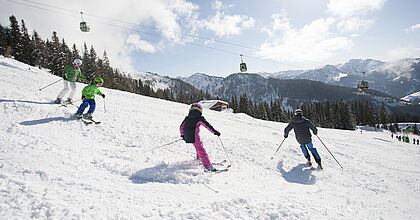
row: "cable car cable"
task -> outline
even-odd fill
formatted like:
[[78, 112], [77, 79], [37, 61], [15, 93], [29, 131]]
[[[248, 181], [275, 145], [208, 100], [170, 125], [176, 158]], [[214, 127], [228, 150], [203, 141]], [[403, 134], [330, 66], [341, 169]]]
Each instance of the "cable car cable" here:
[[[116, 27], [123, 29], [130, 30], [140, 33], [146, 34], [163, 38], [160, 34], [155, 34], [147, 32], [132, 28], [125, 27], [96, 20], [90, 20], [99, 23]], [[79, 18], [76, 16], [60, 12], [55, 11], [50, 9], [37, 6], [33, 5], [26, 4], [21, 2], [17, 2], [13, 0], [3, 0], [26, 6], [48, 11], [53, 13], [65, 15], [70, 17]], [[203, 45], [195, 43], [183, 41], [183, 43], [190, 44], [196, 46], [215, 50], [235, 55], [241, 54], [226, 50], [208, 46]], [[268, 60], [249, 55], [245, 55], [246, 57], [266, 62], [278, 64], [295, 68], [301, 68], [294, 65], [282, 63], [277, 61], [272, 60]], [[259, 49], [231, 43], [227, 42], [204, 37], [197, 36], [189, 34], [194, 37], [199, 38], [221, 42], [235, 46], [242, 47], [255, 50], [259, 50]], [[81, 13], [70, 9], [66, 9], [48, 5], [43, 3], [34, 2], [29, 0], [21, 0], [23, 1], [30, 2], [36, 4], [45, 5], [45, 6], [67, 11]], [[121, 21], [120, 22], [126, 23], [131, 25], [135, 25], [137, 24]], [[142, 26], [159, 30], [159, 29], [147, 26], [141, 25], [136, 26]], [[184, 33], [178, 32], [182, 35], [188, 35]], [[101, 17], [104, 19], [109, 19], [105, 17]], [[95, 17], [100, 17], [99, 15]], [[86, 13], [82, 13], [86, 15]], [[95, 16], [89, 15], [93, 17]]]

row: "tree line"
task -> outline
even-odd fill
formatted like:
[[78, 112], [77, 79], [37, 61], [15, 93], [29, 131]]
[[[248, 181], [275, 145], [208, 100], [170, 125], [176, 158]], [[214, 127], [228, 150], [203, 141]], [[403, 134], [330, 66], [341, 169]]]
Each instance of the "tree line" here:
[[10, 26], [4, 26], [0, 25], [0, 55], [7, 57], [12, 57], [19, 61], [36, 67], [49, 69], [51, 73], [58, 76], [62, 76], [62, 72], [65, 66], [71, 63], [74, 59], [78, 58], [84, 61], [81, 68], [83, 73], [88, 79], [88, 83], [95, 77], [100, 77], [104, 79], [104, 87], [125, 91], [142, 95], [164, 99], [188, 104], [211, 97], [209, 95], [179, 80], [175, 84], [174, 89], [157, 89], [156, 91], [149, 85], [144, 83], [139, 79], [134, 79], [115, 68], [112, 68], [105, 50], [100, 58], [92, 45], [88, 48], [85, 42], [81, 53], [74, 44], [69, 48], [64, 38], [59, 38], [57, 32], [53, 31], [50, 39], [43, 40], [35, 30], [30, 34], [23, 19], [22, 19], [20, 25], [15, 16], [9, 16]]
[[[353, 130], [358, 126], [370, 126], [387, 129], [394, 131], [398, 130], [398, 125], [395, 125], [396, 122], [420, 121], [420, 117], [416, 115], [397, 113], [390, 113], [386, 108], [384, 104], [378, 106], [371, 102], [358, 100], [346, 102], [342, 101], [334, 102], [327, 102], [305, 103], [297, 107], [304, 111], [304, 116], [309, 119], [315, 124], [320, 127], [329, 128]], [[280, 100], [275, 100], [270, 102], [254, 103], [247, 98], [247, 94], [244, 94], [239, 97], [239, 100], [233, 95], [229, 103], [231, 108], [237, 113], [244, 113], [258, 119], [281, 122], [289, 122], [294, 115], [294, 110], [283, 110], [285, 109]]]

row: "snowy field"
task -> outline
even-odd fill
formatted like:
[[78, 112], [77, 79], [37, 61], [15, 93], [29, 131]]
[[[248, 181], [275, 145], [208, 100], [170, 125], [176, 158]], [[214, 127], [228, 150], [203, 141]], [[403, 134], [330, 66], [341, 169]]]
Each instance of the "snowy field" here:
[[[220, 141], [222, 140], [232, 162], [232, 169], [223, 173], [204, 173], [202, 168], [194, 161], [195, 153], [193, 145], [178, 142], [163, 148], [148, 150], [179, 139], [179, 126], [190, 108], [186, 105], [103, 88], [106, 99], [97, 96], [97, 109], [93, 117], [103, 122], [98, 125], [87, 125], [72, 118], [76, 110], [75, 106], [63, 107], [52, 103], [62, 88], [62, 82], [40, 91], [38, 89], [60, 78], [13, 60], [0, 57], [0, 219], [224, 219], [420, 219], [420, 146], [392, 140], [389, 132], [366, 129], [362, 132], [325, 129], [319, 129], [319, 136], [345, 169], [341, 169], [316, 137], [313, 140], [323, 160], [324, 171], [306, 169], [305, 162], [292, 131], [273, 160], [269, 160], [283, 138], [283, 130], [287, 124], [256, 120], [243, 114], [221, 113], [204, 109], [204, 116], [221, 134], [221, 139], [202, 128], [201, 132], [205, 146], [213, 163], [227, 158]], [[77, 98], [84, 85], [78, 84]]]

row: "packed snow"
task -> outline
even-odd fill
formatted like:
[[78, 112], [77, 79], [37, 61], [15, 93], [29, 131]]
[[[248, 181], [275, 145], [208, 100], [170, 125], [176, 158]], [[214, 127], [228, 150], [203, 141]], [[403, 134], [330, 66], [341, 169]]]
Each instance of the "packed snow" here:
[[[96, 97], [97, 107], [94, 117], [103, 123], [86, 125], [72, 117], [77, 108], [73, 106], [65, 107], [52, 103], [63, 86], [61, 81], [40, 91], [38, 89], [60, 79], [49, 73], [4, 57], [0, 57], [0, 103], [2, 112], [0, 126], [0, 219], [227, 219], [420, 219], [420, 146], [397, 141], [386, 131], [364, 128], [354, 131], [346, 131], [320, 128], [318, 135], [344, 168], [340, 167], [317, 138], [313, 137], [314, 145], [322, 157], [324, 170], [307, 169], [304, 158], [292, 132], [274, 158], [270, 159], [283, 139], [283, 130], [287, 124], [254, 119], [246, 115], [204, 110], [204, 116], [222, 134], [220, 139], [202, 127], [201, 135], [211, 160], [216, 163], [228, 158], [233, 165], [227, 173], [205, 173], [195, 159], [194, 147], [179, 140], [179, 126], [188, 112], [188, 105], [102, 88], [106, 98]], [[77, 84], [78, 94], [85, 85]]]

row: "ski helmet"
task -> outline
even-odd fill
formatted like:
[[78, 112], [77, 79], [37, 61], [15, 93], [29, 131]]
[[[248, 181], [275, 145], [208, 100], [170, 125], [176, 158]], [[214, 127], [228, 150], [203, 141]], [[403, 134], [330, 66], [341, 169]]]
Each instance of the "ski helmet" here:
[[94, 82], [97, 83], [102, 83], [105, 81], [101, 78], [99, 77], [95, 77], [97, 78], [94, 78]]
[[297, 116], [303, 116], [303, 111], [300, 109], [296, 109], [294, 114]]
[[202, 105], [198, 103], [195, 103], [191, 104], [190, 110], [197, 110], [201, 112], [202, 112]]
[[82, 64], [82, 60], [78, 59], [74, 59], [73, 64], [73, 65], [77, 66], [81, 66]]

